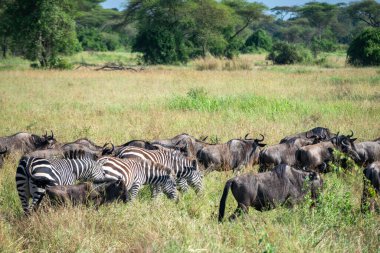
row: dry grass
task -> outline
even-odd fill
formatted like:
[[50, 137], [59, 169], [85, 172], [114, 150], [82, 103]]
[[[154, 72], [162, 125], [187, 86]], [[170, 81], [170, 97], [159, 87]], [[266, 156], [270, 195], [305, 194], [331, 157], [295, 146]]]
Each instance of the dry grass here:
[[[248, 70], [223, 71], [221, 67], [216, 71], [198, 71], [187, 68], [149, 69], [138, 73], [130, 72], [106, 72], [86, 70], [68, 71], [2, 71], [0, 75], [1, 137], [20, 131], [39, 133], [52, 129], [59, 141], [69, 141], [79, 137], [87, 137], [99, 143], [111, 142], [118, 144], [134, 139], [166, 138], [184, 132], [198, 136], [202, 135], [217, 136], [224, 141], [251, 133], [254, 137], [263, 132], [268, 144], [277, 143], [283, 136], [319, 125], [328, 127], [335, 131], [347, 132], [352, 128], [360, 140], [373, 139], [380, 136], [380, 80], [378, 70], [374, 68], [322, 68], [314, 66], [262, 66], [253, 68]], [[153, 201], [148, 197], [148, 191], [143, 191], [139, 199], [129, 205], [115, 204], [98, 209], [72, 208], [42, 211], [30, 218], [23, 218], [15, 187], [14, 174], [18, 157], [10, 157], [0, 175], [0, 252], [24, 251], [29, 252], [237, 252], [307, 252], [351, 252], [356, 251], [375, 252], [380, 244], [379, 226], [380, 218], [375, 215], [362, 216], [359, 212], [361, 182], [360, 173], [345, 175], [330, 174], [325, 176], [326, 186], [321, 207], [311, 212], [306, 204], [290, 209], [280, 208], [269, 212], [261, 213], [252, 210], [248, 216], [235, 223], [216, 224], [216, 216], [223, 185], [232, 173], [212, 173], [205, 178], [205, 193], [198, 197], [192, 192], [183, 196], [177, 205], [163, 198]], [[193, 88], [204, 88], [206, 97], [193, 101], [186, 93]], [[229, 195], [227, 213], [231, 213], [236, 204]]]

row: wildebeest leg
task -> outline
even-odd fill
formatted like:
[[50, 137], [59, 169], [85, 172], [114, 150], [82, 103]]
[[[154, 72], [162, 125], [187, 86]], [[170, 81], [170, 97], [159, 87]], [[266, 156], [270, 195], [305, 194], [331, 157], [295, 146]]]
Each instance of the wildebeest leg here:
[[233, 221], [234, 220], [242, 214], [245, 213], [243, 214], [248, 214], [248, 207], [241, 203], [238, 203], [238, 206], [234, 212], [229, 218], [229, 221]]
[[237, 173], [236, 174], [238, 175], [243, 171], [244, 167], [244, 165], [239, 165], [238, 167], [233, 169], [233, 174]]
[[45, 189], [37, 186], [32, 186], [32, 202], [29, 208], [30, 211], [34, 211], [37, 210], [37, 209], [45, 194]]
[[214, 170], [215, 168], [215, 164], [212, 164], [206, 168], [203, 172], [203, 174], [204, 176], [208, 174]]

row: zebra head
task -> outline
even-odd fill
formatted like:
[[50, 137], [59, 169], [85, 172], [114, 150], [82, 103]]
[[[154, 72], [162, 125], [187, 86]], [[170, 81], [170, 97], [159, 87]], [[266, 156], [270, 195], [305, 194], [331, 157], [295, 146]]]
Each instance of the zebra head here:
[[107, 176], [104, 169], [103, 170], [103, 166], [108, 160], [106, 159], [101, 159], [103, 160], [93, 161], [93, 165], [89, 175], [89, 179], [90, 177], [94, 182], [98, 183], [114, 181], [116, 180], [113, 178], [107, 177]]
[[178, 201], [178, 198], [176, 188], [176, 176], [170, 168], [165, 168], [162, 170], [164, 170], [167, 177], [162, 186], [163, 190], [163, 191], [168, 198], [171, 199]]

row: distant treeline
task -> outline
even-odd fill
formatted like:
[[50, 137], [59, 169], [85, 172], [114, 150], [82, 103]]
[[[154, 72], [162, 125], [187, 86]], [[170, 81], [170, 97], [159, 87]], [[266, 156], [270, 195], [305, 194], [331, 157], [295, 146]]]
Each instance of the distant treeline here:
[[41, 67], [53, 67], [59, 65], [61, 60], [60, 55], [70, 54], [84, 50], [89, 51], [106, 51], [123, 50], [141, 52], [143, 62], [150, 64], [162, 64], [185, 63], [190, 59], [209, 55], [232, 58], [240, 53], [271, 51], [273, 60], [276, 54], [273, 49], [284, 48], [276, 42], [296, 44], [310, 51], [315, 57], [321, 52], [331, 52], [340, 49], [346, 49], [356, 36], [369, 27], [380, 28], [380, 4], [373, 0], [367, 0], [345, 4], [334, 4], [311, 2], [301, 6], [280, 6], [270, 9], [260, 3], [243, 0], [126, 0], [124, 10], [102, 8], [100, 4], [103, 0], [0, 0], [0, 34], [1, 56], [18, 55], [39, 63]]

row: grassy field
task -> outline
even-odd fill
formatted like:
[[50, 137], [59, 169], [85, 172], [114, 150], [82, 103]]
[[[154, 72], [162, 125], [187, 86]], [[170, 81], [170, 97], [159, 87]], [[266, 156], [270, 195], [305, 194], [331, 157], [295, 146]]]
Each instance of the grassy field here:
[[[211, 59], [194, 61], [187, 66], [163, 67], [149, 67], [139, 72], [96, 71], [84, 68], [68, 71], [16, 70], [2, 62], [0, 76], [0, 136], [26, 131], [41, 134], [52, 129], [58, 141], [70, 141], [80, 137], [87, 137], [100, 144], [110, 142], [120, 144], [132, 139], [151, 139], [171, 137], [184, 131], [195, 136], [206, 135], [224, 141], [243, 136], [248, 132], [252, 136], [265, 135], [267, 144], [275, 144], [284, 136], [320, 125], [347, 134], [351, 128], [360, 141], [380, 137], [380, 70], [375, 68], [352, 68], [344, 66], [344, 57], [332, 56], [325, 67], [315, 66], [267, 66], [264, 55], [256, 56], [244, 56], [234, 62]], [[150, 199], [147, 189], [143, 190], [137, 200], [126, 205], [114, 204], [102, 207], [98, 210], [83, 207], [42, 210], [28, 219], [23, 216], [15, 185], [14, 175], [19, 156], [8, 157], [4, 167], [0, 172], [0, 252], [249, 252], [380, 252], [380, 216], [375, 214], [361, 214], [359, 207], [362, 187], [361, 172], [343, 173], [331, 173], [324, 176], [325, 186], [320, 205], [311, 211], [308, 201], [291, 209], [282, 208], [262, 213], [253, 210], [245, 217], [233, 223], [217, 224], [217, 210], [225, 181], [233, 176], [231, 172], [221, 173], [213, 172], [204, 179], [205, 190], [201, 196], [196, 196], [193, 191], [181, 196], [178, 205], [162, 197], [155, 200]], [[231, 193], [227, 202], [227, 216], [237, 207]], [[28, 66], [21, 60], [15, 60], [14, 64]], [[95, 59], [83, 57], [87, 63]], [[79, 55], [76, 61], [82, 61]]]

